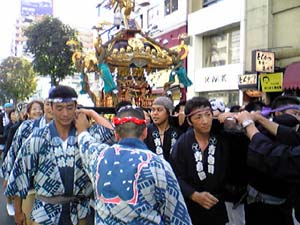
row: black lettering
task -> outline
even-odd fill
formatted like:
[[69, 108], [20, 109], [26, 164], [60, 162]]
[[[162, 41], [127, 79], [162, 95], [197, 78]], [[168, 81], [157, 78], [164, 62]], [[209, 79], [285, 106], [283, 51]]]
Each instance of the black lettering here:
[[212, 83], [216, 83], [218, 80], [218, 78], [214, 76], [212, 78]]
[[226, 74], [223, 74], [222, 77], [221, 81], [222, 79], [222, 82], [226, 82]]

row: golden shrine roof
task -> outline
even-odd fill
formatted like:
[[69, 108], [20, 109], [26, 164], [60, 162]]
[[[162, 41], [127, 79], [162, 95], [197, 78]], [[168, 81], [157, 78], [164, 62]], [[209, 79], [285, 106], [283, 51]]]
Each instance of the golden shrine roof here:
[[147, 36], [139, 30], [122, 30], [114, 36], [115, 37], [103, 45], [104, 49], [105, 47], [109, 53], [104, 61], [111, 66], [120, 67], [134, 67], [152, 69], [166, 69], [171, 67], [174, 63], [173, 57], [178, 57], [179, 52], [172, 50], [170, 50], [162, 46], [154, 40]]

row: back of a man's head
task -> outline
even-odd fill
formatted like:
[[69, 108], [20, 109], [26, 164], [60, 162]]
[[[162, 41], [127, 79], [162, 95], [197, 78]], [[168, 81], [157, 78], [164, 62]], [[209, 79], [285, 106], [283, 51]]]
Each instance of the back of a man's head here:
[[131, 106], [132, 105], [130, 101], [125, 101], [127, 100], [123, 101], [120, 101], [120, 102], [116, 104], [115, 109], [115, 113], [119, 113], [118, 112], [122, 107], [127, 106]]
[[131, 137], [136, 138], [140, 138], [142, 135], [146, 127], [146, 123], [144, 114], [143, 109], [130, 106], [124, 106], [123, 108], [121, 107], [118, 112], [114, 119], [115, 129], [116, 133], [122, 138]]
[[274, 109], [278, 108], [282, 106], [291, 105], [299, 105], [300, 103], [300, 101], [296, 98], [298, 97], [292, 96], [279, 96], [277, 97], [272, 101], [271, 108]]
[[262, 111], [263, 107], [267, 106], [266, 105], [264, 102], [260, 101], [253, 101], [249, 102], [245, 107], [244, 110], [249, 112], [253, 112]]

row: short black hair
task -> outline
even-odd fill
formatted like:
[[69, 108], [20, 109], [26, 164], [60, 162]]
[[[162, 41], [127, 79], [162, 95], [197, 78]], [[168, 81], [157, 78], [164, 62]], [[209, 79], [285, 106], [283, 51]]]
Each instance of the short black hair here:
[[[121, 138], [130, 137], [134, 137], [139, 138], [142, 134], [145, 128], [146, 128], [146, 124], [143, 124], [139, 125], [132, 122], [126, 122], [128, 123], [121, 124], [116, 126], [115, 128], [116, 132], [120, 135]], [[145, 118], [144, 113], [142, 108], [130, 106], [125, 106], [120, 108], [116, 115], [116, 117], [120, 118], [129, 117], [134, 117], [138, 119], [145, 120]]]
[[132, 105], [130, 101], [124, 100], [125, 101], [121, 101], [116, 104], [115, 109], [115, 113], [117, 114], [120, 108], [124, 107], [125, 106], [131, 106]]
[[240, 105], [234, 105], [230, 107], [230, 112], [239, 112], [241, 107]]
[[249, 112], [256, 111], [261, 111], [264, 106], [265, 108], [266, 104], [261, 101], [251, 101], [253, 102], [249, 102], [245, 107], [244, 110]]
[[63, 85], [57, 85], [49, 94], [49, 99], [60, 98], [77, 98], [78, 96], [75, 90], [71, 87]]
[[272, 102], [271, 107], [273, 109], [279, 108], [280, 106], [291, 105], [296, 104], [294, 105], [299, 105], [300, 103], [300, 102], [297, 98], [296, 96], [291, 96], [285, 95], [287, 96], [279, 96], [275, 98]]
[[185, 115], [188, 115], [195, 109], [203, 107], [206, 108], [204, 107], [209, 107], [211, 110], [211, 105], [208, 99], [204, 97], [196, 96], [186, 102], [185, 107]]

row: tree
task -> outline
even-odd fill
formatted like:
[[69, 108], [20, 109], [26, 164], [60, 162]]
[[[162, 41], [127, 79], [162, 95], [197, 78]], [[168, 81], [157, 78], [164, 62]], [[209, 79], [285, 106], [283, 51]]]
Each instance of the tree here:
[[35, 23], [28, 27], [25, 31], [25, 35], [28, 39], [27, 44], [25, 51], [31, 53], [33, 57], [33, 65], [36, 72], [43, 76], [51, 75], [51, 85], [58, 85], [60, 81], [64, 79], [67, 75], [72, 75], [74, 71], [71, 58], [73, 53], [72, 49], [65, 43], [71, 39], [76, 39], [76, 31], [69, 26], [62, 23], [59, 19], [47, 16], [40, 21]]
[[37, 83], [37, 79], [36, 74], [33, 69], [31, 62], [23, 58], [15, 57], [9, 57], [4, 59], [0, 66], [0, 89], [5, 101], [13, 99], [14, 103], [18, 103], [19, 101], [23, 101], [27, 99], [36, 91]]

